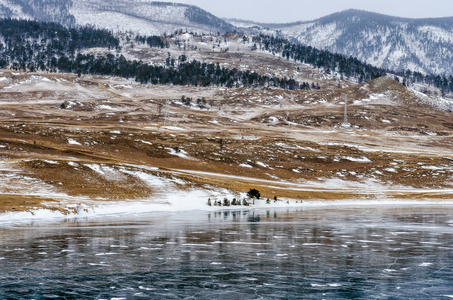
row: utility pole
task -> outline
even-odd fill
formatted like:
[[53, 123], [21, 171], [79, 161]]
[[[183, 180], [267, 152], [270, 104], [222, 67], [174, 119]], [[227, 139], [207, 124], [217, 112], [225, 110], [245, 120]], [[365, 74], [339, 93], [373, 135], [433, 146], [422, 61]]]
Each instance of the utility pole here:
[[341, 127], [344, 128], [350, 128], [351, 124], [348, 121], [348, 117], [347, 112], [348, 114], [347, 105], [347, 97], [344, 102], [344, 119], [343, 123]]
[[165, 100], [165, 104], [164, 108], [165, 112], [164, 117], [164, 126], [167, 126], [167, 121], [169, 114], [169, 109], [168, 102], [169, 101]]

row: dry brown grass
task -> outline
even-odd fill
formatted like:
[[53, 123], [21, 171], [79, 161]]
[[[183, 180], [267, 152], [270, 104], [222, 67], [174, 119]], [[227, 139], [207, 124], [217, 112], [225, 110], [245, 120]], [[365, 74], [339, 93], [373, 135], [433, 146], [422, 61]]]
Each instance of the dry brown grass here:
[[[414, 100], [412, 94], [401, 85], [388, 79], [379, 79], [366, 84], [337, 90], [305, 91], [292, 92], [275, 90], [251, 89], [220, 90], [215, 88], [175, 87], [147, 87], [138, 84], [126, 89], [124, 83], [101, 77], [79, 79], [71, 75], [44, 75], [52, 80], [56, 77], [67, 80], [68, 93], [73, 93], [75, 85], [93, 91], [94, 98], [76, 97], [80, 104], [68, 109], [60, 109], [62, 91], [34, 92], [31, 86], [26, 94], [16, 91], [5, 93], [0, 97], [2, 108], [0, 124], [0, 158], [26, 175], [52, 187], [55, 191], [69, 196], [103, 200], [121, 201], [153, 197], [157, 191], [129, 172], [138, 171], [168, 179], [179, 178], [187, 183], [179, 189], [200, 188], [225, 188], [242, 192], [256, 187], [264, 197], [303, 200], [377, 199], [384, 196], [388, 198], [439, 199], [451, 198], [451, 192], [443, 189], [451, 188], [453, 164], [450, 114], [433, 109]], [[8, 187], [0, 187], [0, 211], [27, 210], [44, 205], [61, 209], [55, 199], [7, 193]], [[344, 99], [363, 99], [377, 93], [387, 93], [386, 102], [350, 104], [349, 119], [354, 128], [347, 130], [338, 128], [342, 121]], [[212, 106], [207, 109], [183, 106], [178, 100], [182, 94], [196, 99], [204, 96]], [[380, 194], [365, 186], [370, 180], [388, 190]], [[339, 180], [346, 184], [333, 188], [322, 188], [322, 184], [329, 180]], [[97, 164], [113, 172], [103, 175], [88, 166]], [[26, 81], [28, 74], [18, 76], [10, 75], [14, 82]], [[21, 97], [33, 94], [37, 98], [32, 104]], [[159, 114], [156, 109], [159, 103], [166, 103], [164, 111]], [[185, 153], [189, 158], [178, 157], [175, 153]], [[437, 192], [423, 192], [423, 189], [437, 189]], [[124, 87], [114, 88], [120, 82]], [[79, 144], [68, 143], [72, 139]], [[313, 182], [321, 187], [313, 188]]]

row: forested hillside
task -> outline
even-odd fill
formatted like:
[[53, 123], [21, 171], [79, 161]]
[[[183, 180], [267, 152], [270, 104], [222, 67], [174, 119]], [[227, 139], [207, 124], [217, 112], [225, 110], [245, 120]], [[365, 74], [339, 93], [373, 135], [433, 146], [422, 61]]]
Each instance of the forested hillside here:
[[0, 15], [9, 18], [19, 18], [33, 19], [46, 22], [53, 22], [68, 26], [73, 26], [77, 23], [73, 15], [71, 15], [70, 10], [72, 6], [72, 0], [55, 0], [51, 1], [41, 0], [9, 0], [0, 5]]
[[[196, 61], [189, 62], [184, 55], [176, 59], [170, 57], [161, 65], [152, 65], [137, 61], [126, 60], [124, 56], [111, 54], [104, 56], [84, 55], [77, 52], [82, 49], [94, 47], [119, 48], [119, 40], [108, 31], [95, 29], [88, 27], [67, 29], [59, 24], [32, 21], [7, 19], [0, 21], [0, 33], [2, 37], [0, 67], [8, 67], [18, 70], [83, 73], [89, 74], [112, 75], [133, 78], [142, 83], [188, 85], [240, 87], [267, 87], [271, 86], [286, 89], [293, 89], [310, 88], [307, 83], [300, 84], [292, 79], [263, 76], [251, 71], [242, 72], [236, 69], [229, 70], [214, 64], [201, 63]], [[147, 43], [151, 46], [166, 47], [165, 43], [157, 37], [137, 37], [137, 39]]]
[[381, 77], [386, 75], [386, 71], [362, 62], [352, 57], [348, 58], [339, 54], [333, 54], [327, 51], [320, 50], [307, 46], [291, 43], [286, 39], [263, 35], [253, 37], [254, 49], [258, 49], [279, 54], [287, 59], [291, 59], [300, 62], [309, 64], [320, 68], [324, 68], [327, 73], [333, 72], [337, 72], [342, 76], [349, 78], [352, 77], [358, 79], [359, 83]]
[[396, 17], [358, 10], [347, 10], [312, 21], [291, 24], [267, 25], [289, 38], [293, 38], [306, 45], [336, 53], [340, 53], [347, 56], [352, 56], [378, 67], [400, 71], [407, 69], [425, 74], [445, 74], [449, 75], [453, 73], [450, 67], [453, 62], [453, 18], [425, 19], [412, 19]]
[[[272, 75], [260, 75], [251, 70], [228, 69], [215, 63], [205, 63], [194, 60], [190, 62], [184, 54], [177, 57], [169, 57], [160, 63], [146, 63], [140, 60], [127, 60], [121, 51], [121, 41], [109, 31], [87, 27], [67, 28], [58, 24], [24, 20], [4, 19], [0, 21], [0, 67], [18, 70], [80, 73], [121, 76], [134, 79], [142, 83], [186, 85], [240, 87], [277, 87], [285, 89], [302, 89], [317, 88], [316, 85], [305, 82], [298, 82], [290, 78], [282, 78]], [[364, 82], [383, 76], [390, 76], [409, 86], [415, 83], [424, 83], [438, 88], [444, 93], [451, 92], [453, 88], [453, 76], [437, 75], [426, 75], [408, 70], [398, 72], [375, 67], [352, 57], [348, 57], [296, 43], [292, 43], [285, 39], [261, 34], [250, 38], [243, 36], [243, 43], [251, 43], [253, 51], [260, 50], [300, 63], [308, 64], [323, 70], [326, 74], [335, 74], [341, 79], [349, 79]], [[132, 38], [136, 43], [158, 48], [171, 48], [170, 43], [166, 38], [157, 36], [144, 36], [138, 35]], [[83, 49], [96, 48], [116, 49], [116, 55], [94, 55], [87, 53], [81, 53]]]
[[363, 62], [351, 56], [347, 57], [341, 54], [335, 54], [325, 50], [319, 50], [310, 46], [306, 46], [296, 43], [290, 43], [287, 39], [265, 35], [258, 35], [253, 37], [253, 49], [258, 49], [280, 55], [285, 58], [312, 65], [324, 69], [327, 73], [336, 72], [343, 77], [357, 79], [359, 83], [383, 76], [393, 76], [399, 81], [401, 76], [402, 83], [407, 86], [417, 83], [423, 83], [438, 88], [444, 93], [453, 92], [453, 75], [444, 75], [432, 74], [424, 75], [420, 72], [403, 69], [399, 71], [388, 69], [379, 68]]
[[0, 21], [0, 34], [1, 38], [0, 49], [1, 54], [0, 62], [0, 66], [32, 71], [39, 70], [44, 71], [55, 70], [53, 66], [55, 61], [59, 58], [66, 55], [73, 56], [77, 51], [85, 48], [100, 47], [114, 48], [119, 46], [119, 40], [114, 37], [111, 33], [105, 30], [100, 30], [87, 27], [68, 29], [56, 23], [47, 23], [23, 20], [4, 19]]

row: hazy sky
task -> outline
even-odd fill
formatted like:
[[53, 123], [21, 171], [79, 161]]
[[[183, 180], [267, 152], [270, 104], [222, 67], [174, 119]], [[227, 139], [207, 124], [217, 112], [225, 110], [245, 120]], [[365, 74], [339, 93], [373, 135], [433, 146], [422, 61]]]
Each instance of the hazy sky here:
[[394, 16], [417, 18], [440, 17], [453, 16], [453, 0], [178, 0], [173, 2], [191, 4], [196, 5], [210, 12], [219, 17], [236, 18], [251, 20], [259, 22], [290, 22], [306, 20], [311, 20], [336, 12], [352, 8], [376, 12]]

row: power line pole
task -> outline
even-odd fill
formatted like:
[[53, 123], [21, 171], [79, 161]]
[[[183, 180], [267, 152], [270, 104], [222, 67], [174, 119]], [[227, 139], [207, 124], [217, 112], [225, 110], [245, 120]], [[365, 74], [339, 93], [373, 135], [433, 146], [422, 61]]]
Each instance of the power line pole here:
[[164, 113], [164, 127], [167, 126], [167, 121], [169, 114], [169, 109], [168, 100], [165, 100], [165, 104], [164, 108], [165, 112]]
[[347, 101], [347, 97], [344, 102], [344, 120], [342, 126], [344, 128], [348, 128], [352, 125], [348, 122], [348, 118]]

